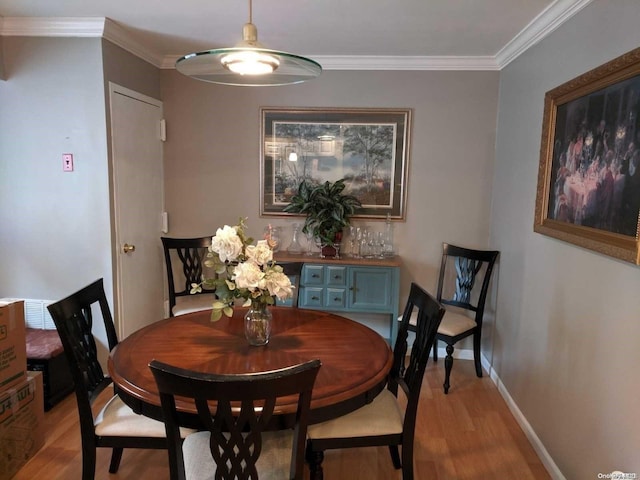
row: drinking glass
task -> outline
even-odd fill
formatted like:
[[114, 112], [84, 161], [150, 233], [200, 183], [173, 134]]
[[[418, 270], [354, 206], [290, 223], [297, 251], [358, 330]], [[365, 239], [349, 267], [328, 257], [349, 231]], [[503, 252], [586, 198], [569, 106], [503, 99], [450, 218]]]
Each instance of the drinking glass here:
[[367, 258], [371, 258], [375, 257], [375, 247], [376, 249], [375, 241], [375, 237], [374, 232], [367, 231], [365, 236], [363, 240], [366, 252], [363, 257]]
[[349, 227], [349, 237], [348, 241], [349, 247], [349, 252], [348, 256], [352, 257], [356, 257], [354, 250], [355, 250], [356, 234], [356, 227], [352, 225], [350, 226]]
[[305, 235], [306, 241], [306, 251], [305, 256], [309, 256], [313, 255], [312, 251], [313, 241], [313, 233], [308, 231]]

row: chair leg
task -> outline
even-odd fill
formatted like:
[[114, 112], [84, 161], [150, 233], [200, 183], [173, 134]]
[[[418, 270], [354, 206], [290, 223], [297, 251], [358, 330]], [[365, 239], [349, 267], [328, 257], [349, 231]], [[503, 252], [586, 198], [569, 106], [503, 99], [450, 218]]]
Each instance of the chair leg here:
[[438, 352], [437, 354], [438, 346], [438, 340], [437, 337], [434, 341], [433, 348], [433, 358], [434, 362], [437, 362], [438, 360]]
[[482, 371], [480, 351], [481, 347], [481, 339], [479, 334], [475, 332], [473, 341], [474, 343], [474, 360], [477, 377], [482, 378]]
[[83, 448], [82, 459], [82, 480], [95, 480], [96, 458], [96, 449], [87, 449]]
[[447, 394], [450, 386], [450, 376], [453, 364], [453, 358], [452, 354], [455, 348], [451, 345], [447, 344], [446, 349], [447, 355], [445, 358], [445, 380], [443, 385], [444, 389], [444, 393]]
[[114, 447], [112, 453], [111, 460], [109, 468], [109, 473], [117, 473], [121, 460], [123, 452], [123, 448], [120, 448]]
[[389, 445], [389, 449], [393, 465], [395, 469], [399, 469], [402, 468], [402, 461], [401, 463], [398, 447], [397, 445]]
[[321, 451], [313, 452], [308, 444], [306, 452], [306, 457], [310, 472], [310, 480], [323, 480], [323, 473], [322, 464], [324, 457], [324, 453]]
[[413, 438], [412, 434], [409, 438], [405, 437], [402, 444], [402, 476], [403, 480], [413, 480], [414, 476], [413, 465]]

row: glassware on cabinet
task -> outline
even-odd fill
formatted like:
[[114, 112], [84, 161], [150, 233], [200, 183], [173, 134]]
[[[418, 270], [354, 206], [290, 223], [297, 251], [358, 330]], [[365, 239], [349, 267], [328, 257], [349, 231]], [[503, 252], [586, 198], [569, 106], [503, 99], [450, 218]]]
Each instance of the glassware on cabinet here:
[[368, 231], [367, 227], [361, 227], [360, 234], [358, 239], [359, 247], [359, 254], [360, 258], [367, 258], [369, 253], [368, 242]]
[[305, 235], [306, 241], [306, 251], [305, 256], [309, 256], [313, 255], [312, 251], [313, 243], [313, 233], [308, 231]]
[[352, 254], [353, 258], [361, 258], [360, 248], [361, 244], [362, 234], [362, 228], [360, 227], [356, 227], [355, 230], [353, 242]]
[[288, 252], [294, 254], [299, 254], [302, 252], [302, 248], [299, 242], [300, 227], [298, 223], [292, 223], [292, 239], [291, 243], [287, 249]]
[[377, 257], [380, 258], [385, 258], [386, 238], [386, 232], [377, 232], [376, 234], [377, 252]]
[[361, 249], [360, 251], [362, 258], [372, 258], [374, 255], [374, 247], [373, 232], [369, 231], [368, 228], [364, 228], [361, 244]]
[[356, 236], [356, 227], [350, 224], [349, 228], [349, 232], [348, 243], [349, 247], [348, 256], [354, 258], [356, 258], [355, 250]]
[[390, 214], [387, 214], [385, 225], [384, 236], [385, 234], [383, 253], [385, 257], [390, 257], [395, 255], [394, 247], [393, 242], [394, 244], [394, 227], [391, 220]]

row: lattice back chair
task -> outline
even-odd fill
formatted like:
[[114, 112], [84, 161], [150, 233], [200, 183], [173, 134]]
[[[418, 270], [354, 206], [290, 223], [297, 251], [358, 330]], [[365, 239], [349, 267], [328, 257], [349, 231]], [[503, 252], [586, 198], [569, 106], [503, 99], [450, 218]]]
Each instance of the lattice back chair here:
[[[175, 238], [161, 237], [163, 245], [167, 273], [170, 316], [176, 316], [199, 311], [211, 309], [215, 297], [213, 293], [204, 289], [199, 293], [191, 294], [191, 284], [201, 282], [205, 267], [204, 263], [208, 249], [211, 244], [212, 236], [196, 238]], [[174, 261], [176, 266], [174, 269]]]
[[[332, 449], [375, 446], [389, 446], [392, 462], [396, 469], [402, 468], [403, 480], [413, 479], [413, 453], [415, 425], [422, 383], [429, 355], [435, 340], [436, 333], [445, 311], [436, 299], [416, 284], [412, 282], [407, 303], [402, 316], [394, 348], [394, 360], [388, 379], [387, 387], [367, 405], [347, 415], [309, 427], [306, 456], [310, 467], [312, 480], [319, 480], [323, 479], [322, 464], [325, 450]], [[415, 336], [407, 364], [409, 320], [415, 318]], [[406, 407], [402, 408], [402, 401], [398, 400], [399, 388], [406, 398]], [[402, 456], [398, 451], [402, 445]]]
[[94, 314], [100, 312], [104, 324], [109, 350], [113, 349], [118, 342], [110, 310], [104, 293], [103, 280], [100, 279], [66, 298], [47, 307], [53, 319], [61, 339], [73, 379], [78, 409], [82, 443], [82, 479], [91, 480], [95, 477], [96, 455], [96, 447], [113, 448], [109, 472], [114, 474], [118, 470], [124, 448], [139, 448], [162, 449], [168, 448], [163, 423], [134, 413], [117, 395], [113, 396], [94, 418], [92, 406], [97, 397], [112, 383], [111, 378], [105, 375], [98, 359], [98, 348], [93, 334], [94, 322]]
[[293, 295], [291, 301], [291, 307], [298, 307], [300, 281], [304, 264], [303, 262], [288, 262], [280, 264], [283, 269], [283, 273], [288, 276], [289, 276], [292, 281], [293, 291]]
[[[304, 451], [312, 390], [321, 362], [316, 360], [278, 370], [258, 373], [216, 375], [185, 370], [152, 359], [149, 365], [158, 386], [169, 445], [169, 460], [172, 480], [212, 479], [245, 479], [303, 479]], [[277, 398], [297, 395], [297, 410], [294, 429], [266, 432], [272, 419]], [[179, 416], [176, 406], [176, 396], [181, 397], [178, 402], [189, 399], [195, 403], [203, 431], [190, 435], [182, 443], [178, 434]], [[216, 404], [212, 412], [212, 400]]]
[[499, 251], [490, 251], [469, 249], [444, 243], [438, 283], [437, 300], [448, 308], [440, 326], [434, 347], [434, 362], [438, 359], [437, 348], [438, 339], [446, 343], [444, 394], [448, 393], [450, 386], [450, 377], [453, 364], [453, 358], [454, 344], [462, 339], [473, 335], [474, 362], [477, 376], [482, 378], [482, 372], [480, 352], [483, 321], [486, 299], [489, 289], [492, 272], [496, 261], [499, 255]]

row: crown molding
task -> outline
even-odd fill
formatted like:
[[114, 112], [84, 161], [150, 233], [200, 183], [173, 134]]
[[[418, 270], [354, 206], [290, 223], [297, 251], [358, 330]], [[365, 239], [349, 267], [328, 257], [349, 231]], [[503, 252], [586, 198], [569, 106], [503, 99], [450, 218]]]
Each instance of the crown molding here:
[[[407, 71], [442, 70], [501, 70], [532, 46], [536, 44], [594, 0], [556, 0], [535, 18], [494, 56], [309, 56], [322, 65], [324, 70], [403, 70]], [[127, 30], [108, 18], [100, 17], [60, 17], [56, 18], [38, 17], [0, 17], [0, 35], [5, 36], [91, 37], [102, 37], [159, 68], [164, 69], [174, 69], [178, 55], [161, 55], [140, 43]]]
[[104, 38], [157, 67], [162, 64], [162, 56], [150, 50], [140, 43], [126, 30], [108, 18], [102, 17], [5, 17], [0, 23], [0, 35], [5, 36], [59, 37], [83, 37]]
[[536, 17], [520, 32], [495, 55], [496, 62], [500, 70], [518, 57], [531, 47], [547, 36], [594, 0], [557, 0], [551, 4]]
[[23, 36], [46, 37], [101, 37], [104, 31], [106, 20], [104, 17], [5, 17], [0, 25], [0, 35], [5, 36]]
[[125, 29], [108, 18], [106, 18], [105, 27], [103, 37], [118, 46], [138, 57], [157, 67], [160, 67], [163, 61], [163, 56], [157, 53], [152, 51], [139, 42]]

